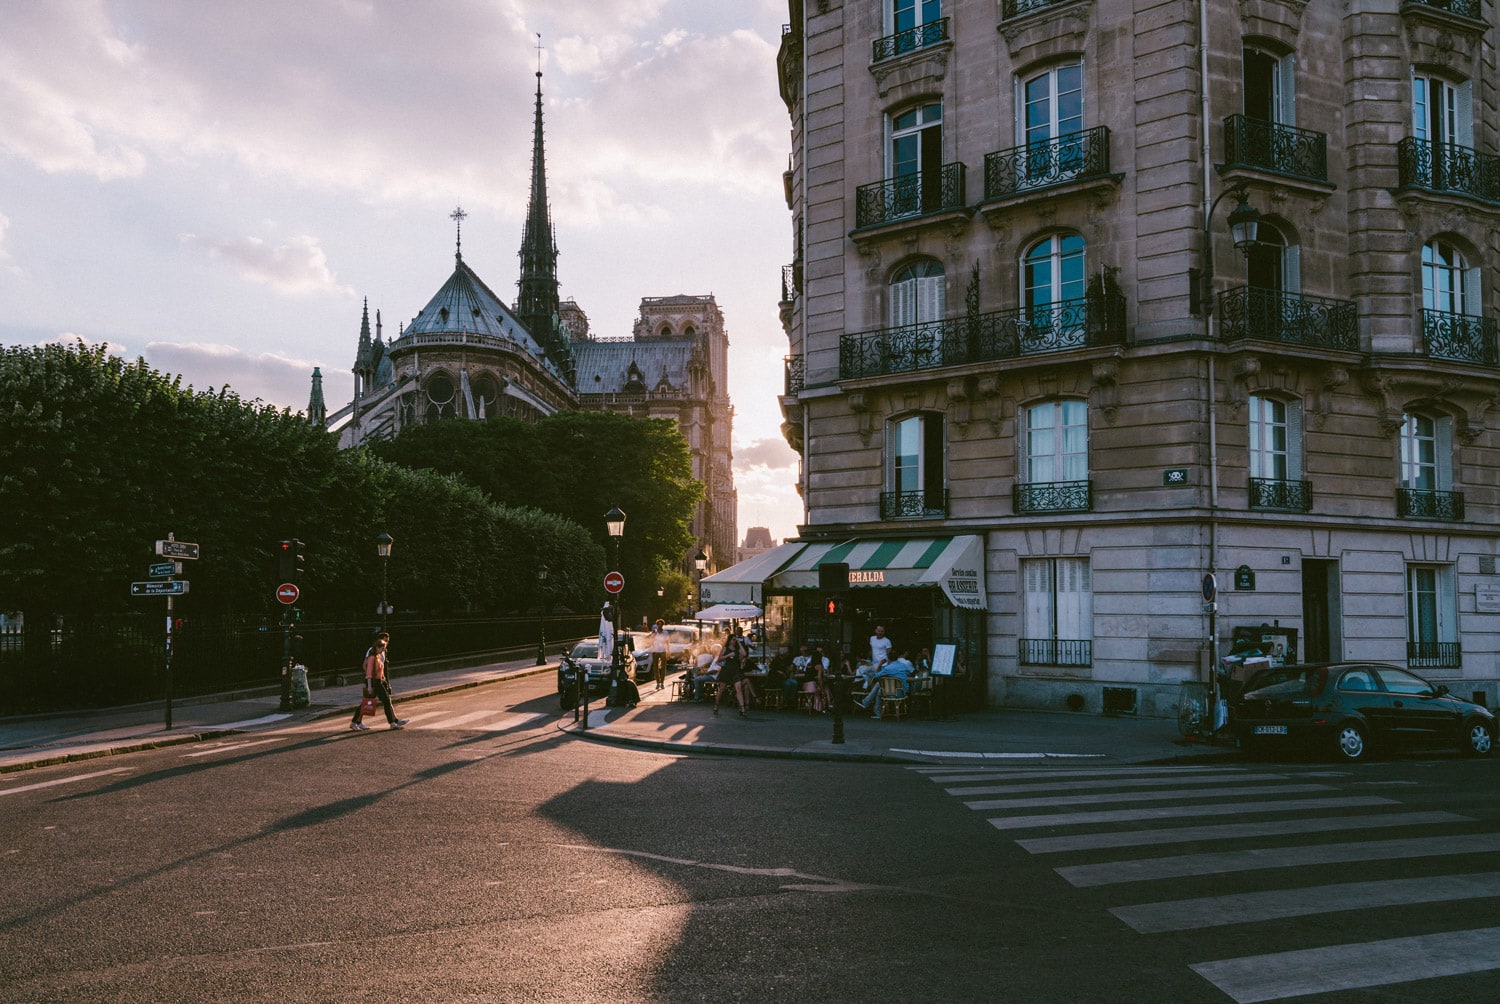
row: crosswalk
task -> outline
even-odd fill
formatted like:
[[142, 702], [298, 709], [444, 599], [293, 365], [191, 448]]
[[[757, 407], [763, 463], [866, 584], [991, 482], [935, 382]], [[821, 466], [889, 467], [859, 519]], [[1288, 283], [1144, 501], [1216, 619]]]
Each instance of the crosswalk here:
[[[499, 733], [515, 731], [555, 717], [541, 713], [518, 713], [504, 709], [467, 710], [459, 712], [452, 708], [407, 713], [398, 707], [397, 712], [407, 719], [407, 730], [458, 731], [485, 733]], [[348, 730], [348, 718], [326, 718], [276, 730], [277, 735], [298, 735], [323, 734]], [[375, 732], [387, 728], [382, 716], [366, 716], [366, 722]]]
[[[1203, 931], [1354, 911], [1367, 918], [1372, 912], [1500, 897], [1500, 872], [1475, 869], [1475, 862], [1500, 862], [1500, 832], [1476, 832], [1475, 820], [1460, 813], [1410, 808], [1388, 787], [1381, 794], [1351, 793], [1336, 774], [1267, 771], [1217, 765], [1198, 767], [993, 768], [913, 767], [1045, 864], [1071, 886], [1104, 895], [1109, 913], [1140, 936]], [[1307, 948], [1190, 962], [1188, 967], [1230, 999], [1243, 1004], [1500, 970], [1500, 927], [1445, 931], [1366, 941], [1339, 942], [1340, 924], [1318, 928], [1330, 943]], [[1361, 862], [1420, 871], [1421, 877], [1320, 883], [1328, 867]], [[1253, 890], [1228, 885], [1222, 894], [1155, 898], [1188, 882], [1222, 883], [1228, 877], [1265, 872]], [[1257, 945], [1253, 935], [1235, 944]], [[1262, 881], [1285, 887], [1260, 889]]]

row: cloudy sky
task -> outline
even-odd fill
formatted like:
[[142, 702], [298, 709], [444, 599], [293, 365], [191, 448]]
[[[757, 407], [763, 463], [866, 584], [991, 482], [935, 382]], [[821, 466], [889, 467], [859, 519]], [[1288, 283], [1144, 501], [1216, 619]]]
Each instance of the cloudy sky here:
[[381, 311], [389, 340], [451, 274], [454, 234], [449, 212], [463, 205], [463, 259], [503, 296], [513, 298], [527, 194], [539, 33], [548, 177], [563, 295], [581, 303], [597, 336], [628, 336], [642, 296], [713, 293], [728, 325], [740, 529], [765, 524], [777, 539], [792, 535], [801, 518], [794, 455], [780, 437], [777, 402], [787, 344], [777, 317], [781, 266], [791, 260], [792, 235], [781, 188], [790, 124], [776, 88], [775, 57], [787, 11], [784, 0], [262, 0], [4, 0], [0, 66], [0, 343], [21, 345], [78, 337], [177, 375], [198, 389], [228, 385], [242, 396], [304, 410], [313, 366], [321, 367], [330, 411], [349, 400], [362, 301]]

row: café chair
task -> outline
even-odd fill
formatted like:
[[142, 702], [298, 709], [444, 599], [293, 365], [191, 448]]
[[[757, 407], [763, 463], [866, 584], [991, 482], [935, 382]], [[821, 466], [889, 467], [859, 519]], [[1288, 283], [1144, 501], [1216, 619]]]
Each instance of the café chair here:
[[908, 698], [904, 690], [902, 681], [894, 677], [882, 677], [878, 682], [881, 688], [880, 708], [882, 717], [893, 715], [898, 720], [905, 711]]

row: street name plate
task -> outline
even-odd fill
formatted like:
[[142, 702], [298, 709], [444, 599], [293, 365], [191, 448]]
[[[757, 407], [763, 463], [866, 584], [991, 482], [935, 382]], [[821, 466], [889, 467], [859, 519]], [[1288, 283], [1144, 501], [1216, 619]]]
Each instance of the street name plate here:
[[158, 540], [155, 544], [155, 552], [158, 556], [179, 559], [195, 560], [199, 558], [199, 544], [173, 540]]
[[154, 581], [134, 582], [130, 583], [130, 591], [132, 596], [170, 596], [186, 594], [189, 590], [189, 583], [185, 580], [174, 580], [172, 581]]
[[152, 563], [148, 568], [148, 575], [153, 578], [168, 578], [181, 573], [181, 563], [174, 561]]

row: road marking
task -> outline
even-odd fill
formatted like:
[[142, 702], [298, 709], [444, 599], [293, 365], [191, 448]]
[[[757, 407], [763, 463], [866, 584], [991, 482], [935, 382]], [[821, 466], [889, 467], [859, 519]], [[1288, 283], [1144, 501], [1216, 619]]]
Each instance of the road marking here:
[[[1198, 785], [1221, 784], [1226, 780], [1218, 776], [1193, 776], [1180, 778], [1159, 776], [1066, 781], [1046, 784], [1046, 791], [1079, 791], [1095, 789], [1118, 789], [1128, 787], [1143, 787], [1170, 784], [1178, 787]], [[956, 796], [1021, 793], [1038, 790], [1041, 786], [1036, 783], [1023, 784], [991, 785], [949, 788], [945, 789], [947, 793]], [[1234, 783], [1290, 780], [1286, 775], [1266, 773], [1237, 775], [1233, 779]]]
[[492, 716], [497, 713], [493, 708], [462, 714], [438, 721], [425, 723], [421, 727], [442, 730], [454, 728], [461, 724], [483, 718]]
[[1191, 968], [1239, 1004], [1248, 1004], [1297, 996], [1386, 985], [1477, 972], [1500, 968], [1500, 927], [1477, 929], [1278, 953], [1194, 964]]
[[1493, 833], [1288, 847], [1258, 848], [1233, 851], [1107, 862], [1056, 868], [1055, 872], [1076, 887], [1085, 887], [1186, 877], [1196, 877], [1257, 870], [1290, 868], [1318, 864], [1344, 864], [1361, 861], [1421, 858], [1461, 854], [1486, 854], [1500, 851], [1500, 833]]
[[45, 788], [99, 777], [126, 772], [132, 768], [123, 767], [90, 773], [7, 789], [0, 791], [0, 796], [13, 794]]
[[1196, 818], [1212, 816], [1235, 815], [1393, 805], [1400, 803], [1378, 796], [1344, 796], [1339, 797], [1277, 801], [1235, 802], [1213, 805], [1190, 805], [1118, 810], [1109, 810], [992, 818], [988, 820], [995, 828], [1003, 830], [1159, 820], [1190, 816]]
[[274, 713], [260, 718], [214, 725], [213, 729], [236, 730], [270, 724], [290, 718], [291, 714], [283, 713]]
[[1206, 897], [1113, 908], [1109, 911], [1139, 933], [1147, 934], [1315, 915], [1335, 912], [1424, 903], [1450, 902], [1479, 898], [1500, 897], [1500, 871], [1409, 879], [1357, 882]]
[[1033, 854], [1039, 854], [1205, 840], [1217, 840], [1331, 831], [1338, 831], [1473, 821], [1470, 817], [1446, 812], [1407, 812], [1365, 816], [1318, 817], [1285, 820], [1087, 834], [1016, 840], [1017, 844]]
[[225, 753], [276, 741], [274, 738], [263, 739], [226, 745], [220, 745], [184, 754], [183, 758], [192, 758], [221, 753]]
[[1156, 767], [1065, 769], [1013, 768], [984, 768], [977, 770], [971, 767], [945, 767], [912, 768], [937, 783], [980, 782], [1000, 779], [1023, 778], [1049, 779], [1083, 777], [1096, 778], [1145, 775], [1169, 778], [1207, 773], [1213, 773], [1223, 776], [1239, 776], [1243, 771], [1239, 768], [1203, 767]]
[[1032, 759], [1103, 759], [1107, 754], [1068, 753], [1056, 752], [1016, 752], [1012, 753], [994, 752], [975, 752], [926, 750], [893, 748], [891, 752], [934, 757], [966, 759], [992, 759], [1009, 760]]
[[1142, 801], [1182, 799], [1202, 799], [1251, 795], [1282, 794], [1333, 790], [1329, 785], [1289, 783], [1278, 785], [1215, 789], [1211, 791], [1189, 791], [1169, 790], [1148, 792], [1122, 791], [1104, 794], [1079, 795], [1052, 797], [977, 800], [964, 802], [968, 807], [978, 810], [1043, 807], [1071, 805], [1104, 804], [1123, 801], [1138, 802]]

